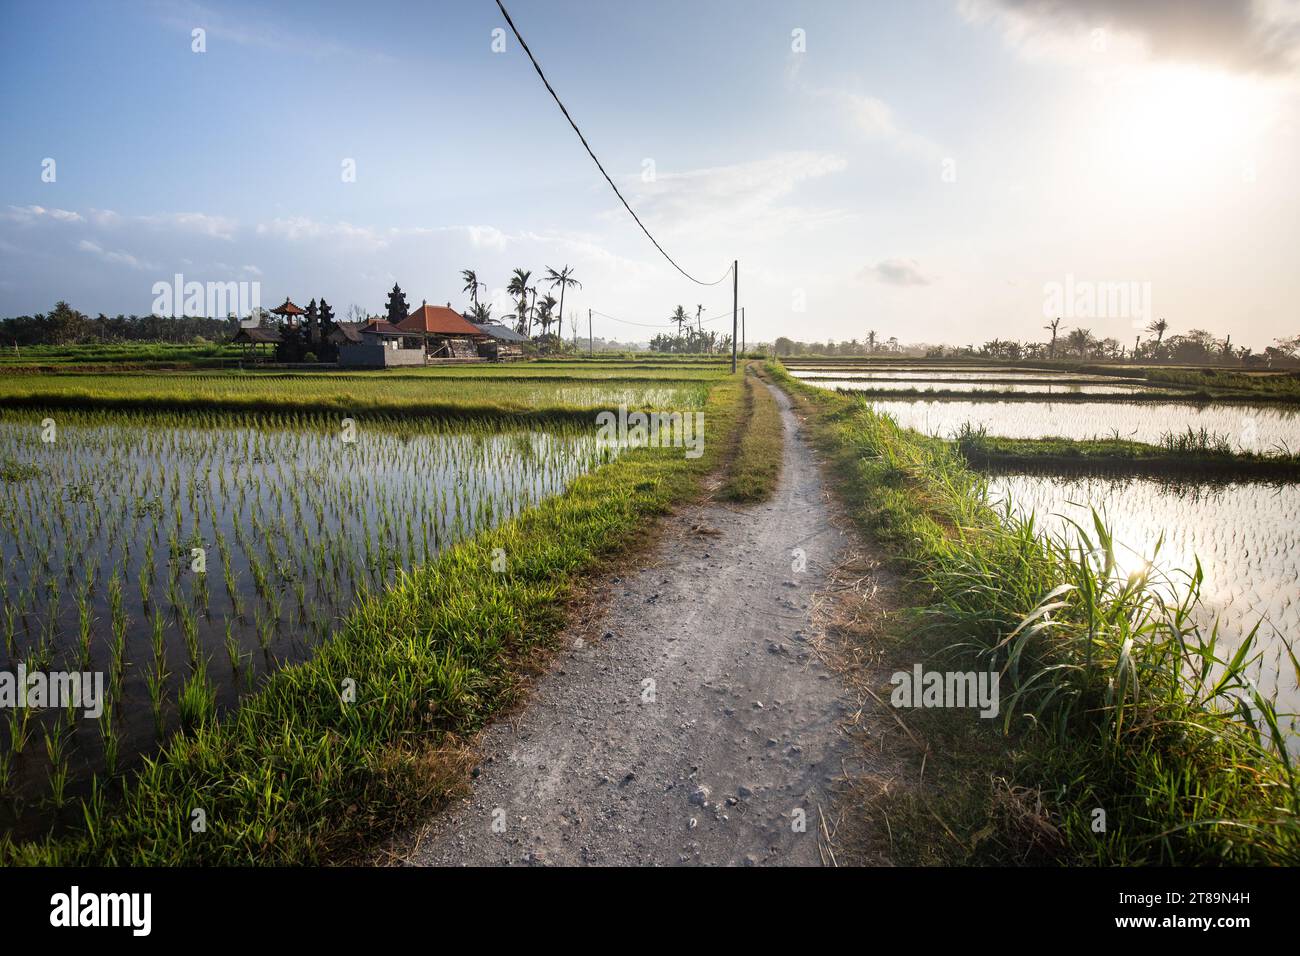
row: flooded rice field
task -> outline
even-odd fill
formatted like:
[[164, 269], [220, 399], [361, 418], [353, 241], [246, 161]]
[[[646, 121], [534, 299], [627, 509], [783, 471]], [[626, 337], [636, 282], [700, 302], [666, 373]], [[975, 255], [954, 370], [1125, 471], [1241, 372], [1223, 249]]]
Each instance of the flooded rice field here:
[[1049, 384], [1070, 382], [1099, 384], [1118, 383], [1137, 385], [1146, 384], [1143, 378], [1026, 369], [1022, 370], [994, 369], [980, 371], [937, 368], [864, 369], [851, 367], [827, 368], [801, 368], [790, 371], [793, 377], [813, 381], [820, 386], [829, 388], [822, 379], [879, 381], [966, 382], [977, 383], [986, 382], [1003, 383], [1028, 382]]
[[43, 426], [39, 415], [0, 415], [0, 659], [7, 671], [100, 673], [108, 703], [99, 720], [80, 719], [70, 710], [33, 714], [31, 707], [0, 710], [0, 789], [13, 796], [0, 820], [10, 825], [53, 794], [61, 804], [98, 770], [127, 767], [177, 728], [228, 708], [272, 669], [307, 657], [365, 592], [383, 588], [400, 570], [420, 566], [449, 545], [516, 515], [611, 457], [587, 428], [499, 432], [397, 422], [343, 428], [336, 419], [263, 426], [153, 424], [145, 417], [63, 414]]
[[1065, 533], [1076, 523], [1092, 534], [1091, 508], [1104, 516], [1116, 541], [1121, 577], [1142, 569], [1148, 560], [1171, 577], [1174, 587], [1187, 584], [1184, 572], [1193, 569], [1198, 558], [1203, 571], [1201, 622], [1209, 627], [1217, 619], [1229, 647], [1259, 624], [1258, 639], [1266, 650], [1262, 677], [1266, 684], [1282, 673], [1279, 702], [1288, 713], [1300, 710], [1295, 677], [1283, 647], [1300, 633], [1300, 486], [1253, 483], [1192, 483], [1144, 478], [1125, 479], [1090, 477], [1003, 475], [990, 478], [989, 493], [992, 503], [1010, 502], [1014, 512], [1024, 518], [1032, 515], [1046, 533]]
[[1190, 429], [1225, 436], [1235, 450], [1268, 453], [1300, 451], [1300, 412], [1286, 407], [1257, 407], [1217, 404], [1203, 405], [1181, 402], [1006, 402], [990, 401], [884, 400], [872, 402], [874, 408], [893, 417], [902, 426], [942, 438], [953, 438], [966, 422], [996, 437], [1017, 438], [1057, 437], [1074, 440], [1118, 438], [1156, 444], [1168, 433], [1183, 433]]
[[1140, 384], [1029, 380], [1025, 381], [1008, 381], [1004, 378], [982, 381], [882, 378], [861, 377], [840, 379], [804, 379], [820, 387], [847, 391], [900, 392], [992, 392], [1012, 394], [1073, 395], [1085, 394], [1117, 396], [1167, 391]]

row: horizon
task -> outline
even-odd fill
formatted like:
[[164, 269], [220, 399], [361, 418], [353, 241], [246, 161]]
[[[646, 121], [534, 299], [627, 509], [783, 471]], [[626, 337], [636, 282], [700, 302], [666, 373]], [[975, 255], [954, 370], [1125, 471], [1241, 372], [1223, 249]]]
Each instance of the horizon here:
[[[690, 273], [712, 281], [737, 260], [749, 342], [864, 340], [869, 329], [905, 344], [966, 344], [994, 337], [1039, 342], [1054, 303], [1072, 326], [1129, 344], [1152, 319], [1167, 319], [1170, 336], [1202, 328], [1257, 350], [1298, 332], [1300, 189], [1295, 180], [1300, 9], [1292, 4], [1004, 0], [824, 5], [790, 12], [773, 2], [607, 9], [516, 1], [510, 13], [602, 162], [656, 239]], [[504, 291], [511, 269], [571, 266], [584, 287], [568, 291], [565, 321], [594, 308], [597, 338], [640, 343], [666, 328], [674, 305], [724, 318], [731, 310], [730, 282], [702, 289], [674, 272], [619, 205], [528, 63], [494, 4], [431, 8], [405, 2], [356, 8], [289, 2], [270, 14], [245, 5], [158, 1], [119, 7], [10, 5], [3, 39], [4, 105], [11, 132], [0, 152], [0, 316], [46, 313], [59, 299], [88, 314], [149, 314], [158, 281], [259, 282], [262, 306], [326, 297], [341, 318], [354, 303], [377, 314], [394, 281], [415, 301], [468, 306], [460, 270], [476, 269], [499, 320], [510, 307]]]

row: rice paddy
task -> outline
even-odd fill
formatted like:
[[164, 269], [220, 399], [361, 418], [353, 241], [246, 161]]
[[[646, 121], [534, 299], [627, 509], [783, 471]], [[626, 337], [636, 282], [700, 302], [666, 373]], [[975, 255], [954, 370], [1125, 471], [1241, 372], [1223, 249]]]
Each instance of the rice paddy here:
[[248, 372], [92, 375], [16, 375], [0, 379], [0, 406], [147, 408], [151, 406], [180, 406], [197, 410], [215, 409], [273, 411], [304, 407], [349, 413], [404, 414], [441, 414], [452, 419], [470, 414], [588, 413], [595, 409], [614, 407], [687, 409], [702, 407], [711, 386], [723, 370], [719, 365], [681, 371], [625, 369], [617, 372], [596, 362], [582, 377], [557, 366], [544, 366], [541, 374], [520, 374], [510, 367], [474, 368], [476, 375], [457, 368], [388, 373], [290, 373]]
[[[1282, 406], [1161, 401], [1124, 402], [1122, 393], [1151, 391], [1142, 379], [1026, 369], [876, 365], [801, 366], [790, 374], [811, 386], [848, 393], [864, 389], [1007, 390], [1023, 400], [926, 400], [922, 395], [894, 398], [867, 397], [870, 407], [908, 429], [965, 446], [996, 440], [1036, 440], [1054, 453], [1031, 473], [998, 473], [990, 479], [986, 498], [1013, 524], [1028, 521], [1044, 538], [1067, 540], [1080, 528], [1092, 530], [1094, 511], [1104, 520], [1116, 554], [1110, 572], [1121, 582], [1135, 572], [1161, 578], [1175, 603], [1195, 590], [1194, 615], [1199, 628], [1222, 633], [1225, 648], [1250, 643], [1260, 652], [1255, 679], [1277, 697], [1281, 713], [1300, 712], [1300, 677], [1290, 665], [1295, 636], [1300, 632], [1300, 486], [1281, 479], [1269, 483], [1207, 480], [1210, 469], [1256, 464], [1232, 460], [1249, 452], [1277, 462], [1300, 451], [1300, 411]], [[1109, 453], [1122, 468], [1134, 442], [1162, 452], [1162, 477], [1083, 475], [1063, 462], [1074, 448], [1092, 468], [1104, 467]], [[1108, 395], [1113, 400], [1053, 402], [1056, 392]], [[1204, 579], [1191, 582], [1198, 567]], [[1028, 397], [1042, 392], [1042, 402]]]
[[928, 392], [974, 392], [1012, 395], [1016, 394], [1067, 395], [1100, 395], [1119, 396], [1151, 393], [1160, 391], [1143, 384], [1120, 384], [1083, 382], [1011, 381], [1003, 379], [992, 379], [981, 381], [918, 379], [852, 378], [831, 378], [823, 379], [809, 376], [802, 379], [820, 387], [848, 391], [869, 391], [874, 393], [897, 392], [917, 392], [923, 396]]
[[198, 725], [235, 704], [274, 670], [309, 656], [365, 594], [382, 592], [401, 571], [426, 564], [449, 545], [510, 519], [612, 458], [611, 448], [598, 448], [592, 427], [570, 424], [523, 431], [484, 421], [445, 425], [395, 418], [345, 423], [336, 417], [293, 415], [231, 421], [221, 416], [0, 412], [0, 557], [0, 635], [8, 668], [104, 672], [109, 705], [100, 721], [82, 721], [71, 711], [35, 715], [27, 708], [4, 711], [0, 762], [0, 823], [21, 833], [71, 807], [95, 775], [119, 776], [178, 728]]
[[1300, 686], [1290, 665], [1286, 647], [1300, 631], [1300, 522], [1300, 486], [1253, 483], [1193, 483], [1165, 480], [1059, 476], [1001, 475], [989, 479], [989, 500], [996, 505], [1008, 504], [1021, 519], [1032, 517], [1042, 532], [1063, 537], [1079, 524], [1091, 527], [1093, 508], [1102, 516], [1117, 544], [1115, 574], [1119, 579], [1146, 572], [1168, 582], [1174, 592], [1185, 593], [1191, 583], [1187, 573], [1199, 564], [1204, 577], [1199, 587], [1200, 601], [1194, 612], [1201, 627], [1208, 631], [1217, 622], [1229, 654], [1244, 636], [1258, 627], [1257, 641], [1266, 654], [1259, 677], [1266, 692], [1279, 691], [1279, 709], [1292, 714], [1300, 712]]
[[[919, 654], [931, 667], [994, 667], [1003, 678], [1002, 739], [997, 752], [978, 751], [969, 722], [939, 714], [934, 730], [953, 742], [953, 754], [933, 753], [945, 789], [915, 813], [905, 797], [885, 801], [896, 832], [938, 820], [935, 841], [954, 852], [953, 861], [1022, 864], [1045, 851], [1044, 861], [1102, 865], [1264, 863], [1294, 865], [1300, 858], [1300, 802], [1295, 757], [1300, 748], [1294, 722], [1300, 671], [1295, 651], [1297, 486], [1293, 483], [1212, 485], [1195, 474], [1177, 483], [1011, 475], [989, 478], [971, 470], [952, 438], [971, 431], [959, 416], [936, 438], [909, 428], [905, 405], [817, 387], [772, 365], [771, 372], [802, 403], [852, 516], [880, 542], [912, 589], [916, 606], [903, 616], [899, 654]], [[1178, 421], [1155, 421], [1173, 455], [1225, 455], [1224, 441], [1205, 432], [1175, 432]], [[998, 807], [1003, 790], [1033, 795], [1036, 816], [1051, 823], [1051, 840], [1044, 844], [1042, 823], [1026, 829], [1022, 809]], [[1097, 806], [1120, 825], [1101, 832], [1093, 826]], [[1131, 443], [1100, 444], [1088, 450], [1104, 457], [1108, 446], [1131, 456]], [[979, 403], [1018, 414], [1033, 404]], [[1165, 406], [1148, 404], [1142, 412], [1164, 414]], [[1033, 439], [1061, 433], [1045, 427]], [[915, 402], [919, 406], [975, 404]], [[1098, 402], [1098, 410], [1127, 406]]]
[[989, 435], [1008, 438], [1124, 439], [1159, 445], [1165, 435], [1202, 432], [1222, 437], [1235, 451], [1263, 453], [1293, 452], [1300, 449], [1300, 412], [1289, 408], [1171, 402], [1130, 403], [1118, 402], [1007, 402], [987, 401], [884, 400], [872, 402], [875, 409], [893, 417], [901, 425], [928, 435], [952, 439], [966, 426], [985, 430]]
[[[697, 491], [703, 478], [725, 463], [755, 492], [769, 466], [740, 444], [743, 380], [712, 363], [687, 363], [683, 392], [674, 366], [649, 376], [640, 364], [606, 397], [700, 397], [710, 431], [699, 456], [679, 446], [629, 448], [602, 440], [597, 418], [561, 405], [575, 375], [552, 375], [533, 419], [499, 409], [433, 417], [400, 404], [393, 413], [349, 417], [320, 407], [306, 388], [279, 412], [170, 409], [0, 409], [0, 523], [4, 536], [0, 655], [17, 667], [103, 671], [109, 703], [99, 718], [70, 709], [0, 709], [0, 861], [48, 864], [320, 862], [363, 845], [379, 831], [431, 811], [441, 793], [426, 761], [449, 740], [464, 739], [519, 697], [525, 674], [566, 621], [562, 606], [588, 571], [635, 546], [648, 522]], [[450, 394], [474, 388], [475, 377], [425, 374], [421, 384]], [[182, 817], [198, 804], [209, 812], [210, 839], [193, 841]], [[612, 363], [592, 362], [590, 389], [601, 390]], [[510, 368], [499, 384], [517, 383], [540, 364]], [[328, 397], [344, 384], [323, 375], [316, 389]], [[382, 374], [366, 378], [384, 403]]]

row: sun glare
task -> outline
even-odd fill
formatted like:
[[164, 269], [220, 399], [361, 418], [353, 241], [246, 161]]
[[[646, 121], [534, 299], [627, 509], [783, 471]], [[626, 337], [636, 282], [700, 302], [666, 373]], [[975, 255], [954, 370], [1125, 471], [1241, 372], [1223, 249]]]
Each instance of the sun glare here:
[[1263, 137], [1272, 113], [1269, 93], [1252, 80], [1212, 70], [1179, 66], [1143, 67], [1105, 84], [1097, 101], [1088, 139], [1105, 147], [1092, 153], [1118, 185], [1164, 193], [1222, 184], [1229, 178], [1239, 181], [1253, 177]]

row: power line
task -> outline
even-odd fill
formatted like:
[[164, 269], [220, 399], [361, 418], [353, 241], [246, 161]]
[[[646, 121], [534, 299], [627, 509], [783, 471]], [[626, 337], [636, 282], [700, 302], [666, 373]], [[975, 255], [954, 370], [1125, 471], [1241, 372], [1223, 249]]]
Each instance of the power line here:
[[577, 125], [560, 99], [505, 8], [501, 0], [495, 0], [505, 19], [548, 91], [579, 138], [582, 144], [622, 204], [643, 232], [656, 248], [673, 267], [684, 276], [697, 284], [704, 286], [718, 285], [731, 274], [734, 263], [723, 276], [713, 282], [707, 282], [697, 279], [686, 271], [672, 259], [644, 225], [623, 196], [595, 154]]
[[[592, 314], [623, 324], [647, 328], [676, 328], [676, 322], [658, 323], [642, 323], [624, 319], [604, 313], [599, 310], [592, 309]], [[707, 323], [731, 317], [731, 310], [712, 316], [699, 319], [700, 323]], [[687, 327], [696, 318], [688, 315]]]

